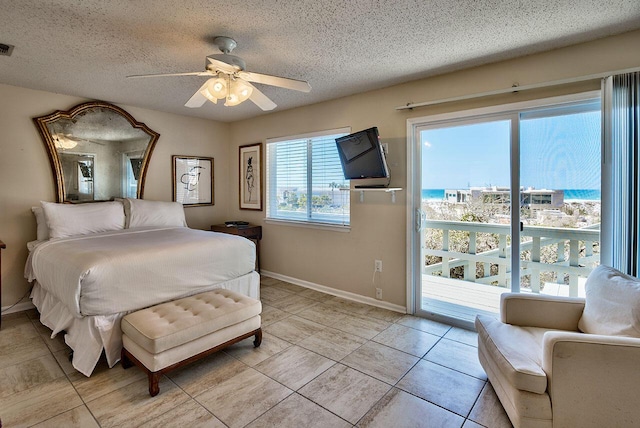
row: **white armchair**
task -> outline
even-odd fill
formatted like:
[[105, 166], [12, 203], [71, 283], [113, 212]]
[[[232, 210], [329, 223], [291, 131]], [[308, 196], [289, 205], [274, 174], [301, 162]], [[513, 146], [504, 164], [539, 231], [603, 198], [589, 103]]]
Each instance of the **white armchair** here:
[[[623, 427], [640, 426], [640, 282], [613, 269], [602, 266], [592, 272], [587, 282], [587, 299], [527, 294], [503, 294], [501, 300], [501, 320], [486, 316], [478, 316], [475, 323], [478, 334], [478, 347], [479, 359], [514, 427]], [[606, 334], [589, 334], [583, 332], [594, 330], [602, 330]]]

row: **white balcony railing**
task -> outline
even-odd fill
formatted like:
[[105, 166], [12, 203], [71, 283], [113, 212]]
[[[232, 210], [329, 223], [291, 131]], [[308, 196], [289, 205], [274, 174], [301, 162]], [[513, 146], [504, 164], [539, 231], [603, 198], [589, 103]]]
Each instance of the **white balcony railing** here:
[[[449, 279], [453, 268], [462, 267], [464, 281], [510, 288], [510, 266], [511, 248], [510, 225], [438, 220], [429, 220], [424, 222], [422, 236], [423, 256], [433, 256], [441, 258], [441, 262], [423, 265], [423, 275], [438, 275]], [[599, 245], [599, 223], [585, 228], [566, 228], [531, 226], [524, 226], [521, 236], [520, 250], [522, 254], [529, 253], [520, 262], [521, 268], [520, 277], [523, 284], [527, 275], [530, 292], [539, 293], [541, 290], [541, 272], [554, 272], [559, 284], [565, 284], [565, 277], [568, 277], [569, 296], [578, 296], [578, 278], [587, 277], [593, 268], [599, 264], [599, 252], [594, 252], [594, 246]], [[468, 234], [468, 252], [455, 251], [451, 247], [452, 232], [465, 231], [464, 237]], [[497, 242], [497, 248], [480, 252], [476, 252], [478, 234], [492, 234]], [[442, 243], [439, 249], [427, 246], [427, 235], [430, 229], [442, 230]], [[484, 263], [483, 276], [477, 277], [477, 263]], [[541, 257], [543, 247], [555, 246], [555, 251], [545, 251], [545, 260]], [[554, 260], [548, 260], [551, 254]]]

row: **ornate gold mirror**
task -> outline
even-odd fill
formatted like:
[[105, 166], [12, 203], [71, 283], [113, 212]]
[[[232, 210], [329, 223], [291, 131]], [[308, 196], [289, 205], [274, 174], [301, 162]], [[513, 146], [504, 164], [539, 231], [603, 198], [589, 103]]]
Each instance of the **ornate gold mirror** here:
[[56, 111], [51, 114], [33, 119], [40, 133], [48, 152], [56, 185], [57, 201], [74, 203], [122, 198], [142, 198], [148, 163], [159, 135], [144, 124], [136, 121], [128, 112], [114, 105], [103, 102], [89, 102], [78, 105], [68, 111]]

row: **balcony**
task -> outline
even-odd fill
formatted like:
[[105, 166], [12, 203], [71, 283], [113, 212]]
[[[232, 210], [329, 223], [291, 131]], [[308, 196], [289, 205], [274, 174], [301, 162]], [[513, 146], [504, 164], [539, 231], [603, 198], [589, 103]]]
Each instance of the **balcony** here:
[[[424, 222], [422, 237], [422, 255], [424, 262], [422, 273], [422, 309], [472, 321], [477, 313], [498, 314], [500, 294], [511, 291], [510, 272], [511, 264], [510, 225], [440, 220], [429, 220]], [[521, 232], [520, 255], [520, 268], [521, 292], [527, 292], [571, 296], [584, 296], [584, 283], [591, 270], [599, 264], [599, 223], [585, 228], [568, 228], [533, 226], [524, 226]], [[495, 244], [489, 250], [477, 251], [480, 238]], [[457, 247], [463, 246], [466, 251], [454, 250], [454, 239]]]

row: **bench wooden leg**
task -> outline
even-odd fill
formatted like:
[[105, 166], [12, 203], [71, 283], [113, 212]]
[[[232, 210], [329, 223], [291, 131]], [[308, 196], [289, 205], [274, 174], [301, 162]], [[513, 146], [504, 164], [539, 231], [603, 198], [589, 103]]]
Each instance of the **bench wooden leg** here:
[[255, 335], [254, 343], [254, 347], [258, 347], [261, 345], [262, 339], [262, 332], [261, 328], [259, 329], [258, 329]]
[[134, 365], [137, 365], [146, 372], [148, 376], [149, 392], [152, 397], [156, 396], [159, 392], [159, 381], [163, 371], [152, 372], [148, 369], [136, 358], [132, 355], [123, 347], [121, 353], [121, 364], [124, 369], [128, 369]]
[[159, 372], [148, 372], [149, 386], [149, 392], [152, 397], [156, 396], [159, 392], [159, 381], [161, 373]]
[[124, 348], [122, 348], [121, 357], [121, 364], [124, 369], [127, 369], [133, 366], [133, 365], [132, 361], [128, 358], [127, 354]]

